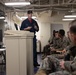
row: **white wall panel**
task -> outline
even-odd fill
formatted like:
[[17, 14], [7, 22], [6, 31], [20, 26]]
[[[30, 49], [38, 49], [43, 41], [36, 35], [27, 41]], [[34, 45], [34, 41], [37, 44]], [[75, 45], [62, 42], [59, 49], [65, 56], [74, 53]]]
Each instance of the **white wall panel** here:
[[50, 37], [50, 23], [44, 22], [43, 21], [41, 27], [41, 31], [40, 35], [41, 39], [40, 38], [41, 41], [42, 49], [43, 51], [43, 47], [47, 44], [48, 44], [48, 41]]

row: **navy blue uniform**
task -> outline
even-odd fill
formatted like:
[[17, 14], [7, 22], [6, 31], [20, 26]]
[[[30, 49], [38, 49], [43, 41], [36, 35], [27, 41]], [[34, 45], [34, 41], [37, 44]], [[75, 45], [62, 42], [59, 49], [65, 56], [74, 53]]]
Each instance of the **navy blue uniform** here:
[[[38, 64], [37, 61], [37, 54], [36, 47], [37, 49], [36, 40], [36, 34], [35, 36], [36, 31], [39, 31], [39, 27], [36, 21], [32, 19], [31, 18], [31, 23], [28, 18], [22, 22], [20, 30], [23, 30], [28, 27], [32, 27], [29, 31], [34, 33], [33, 44], [33, 55], [34, 65]], [[37, 26], [38, 29], [37, 30], [33, 27], [36, 26]]]

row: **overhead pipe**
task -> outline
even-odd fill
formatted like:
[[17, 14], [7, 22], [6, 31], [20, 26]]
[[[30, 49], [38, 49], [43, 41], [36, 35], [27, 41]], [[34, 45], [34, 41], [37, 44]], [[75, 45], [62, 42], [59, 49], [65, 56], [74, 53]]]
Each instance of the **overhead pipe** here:
[[74, 0], [73, 3], [75, 3], [76, 1], [76, 0]]
[[[41, 9], [28, 9], [30, 10], [34, 10], [32, 11], [38, 12], [47, 10], [51, 10], [48, 8], [43, 8]], [[26, 10], [19, 9], [15, 9], [16, 12], [27, 12], [27, 8]], [[6, 10], [6, 12], [13, 12], [15, 10]]]
[[[44, 9], [45, 10], [44, 8], [48, 8], [47, 9], [49, 8], [49, 10], [51, 6], [52, 8], [55, 7], [55, 8], [59, 6], [63, 6], [67, 11], [68, 8], [65, 8], [67, 4], [68, 5], [76, 5], [76, 3], [67, 3], [63, 2], [65, 3], [62, 2], [61, 4], [55, 4], [43, 5], [39, 5], [33, 4], [29, 6], [23, 6], [25, 7], [19, 7], [20, 9], [21, 10], [26, 8], [27, 10], [27, 7], [28, 7], [28, 10], [30, 6], [32, 8], [35, 7], [39, 7], [39, 9], [35, 9], [35, 8], [31, 10], [38, 10], [39, 11]], [[60, 9], [60, 8], [58, 9], [63, 10], [65, 9]], [[17, 8], [15, 7], [14, 7], [15, 9]], [[42, 7], [43, 9], [41, 9]], [[13, 7], [12, 6], [12, 8], [13, 8]], [[11, 11], [11, 8], [10, 9]], [[71, 8], [69, 8], [69, 9], [70, 9]]]
[[29, 5], [32, 7], [51, 7], [60, 6], [64, 6], [65, 8], [65, 5], [76, 5], [76, 3], [64, 3], [60, 4], [55, 4], [43, 5], [34, 5], [36, 4]]
[[73, 0], [70, 0], [66, 3], [69, 3]]

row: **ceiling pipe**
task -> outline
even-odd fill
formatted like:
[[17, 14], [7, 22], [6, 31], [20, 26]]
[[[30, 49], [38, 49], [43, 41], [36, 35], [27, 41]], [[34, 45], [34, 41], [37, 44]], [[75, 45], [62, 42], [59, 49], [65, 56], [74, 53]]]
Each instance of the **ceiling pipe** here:
[[[66, 5], [68, 7], [68, 5], [76, 5], [76, 3], [64, 3], [60, 4], [52, 4], [44, 5], [40, 5], [32, 4], [28, 6], [18, 7], [13, 7], [11, 8], [10, 6], [10, 10], [14, 8], [16, 9], [19, 8], [20, 10], [27, 9], [31, 8], [29, 7], [33, 8], [35, 8], [31, 10], [40, 10], [38, 11], [43, 10], [44, 9], [45, 11], [44, 7], [45, 8], [50, 9], [50, 7], [55, 8], [57, 7], [61, 10], [67, 9], [66, 10], [68, 9], [69, 11], [71, 8], [70, 6], [69, 10], [67, 7], [66, 9]], [[65, 7], [63, 9], [60, 9], [61, 6]], [[34, 7], [40, 8], [38, 9], [34, 9], [36, 8]], [[27, 7], [28, 7], [29, 8], [27, 8]], [[74, 7], [74, 9], [75, 9], [75, 8]], [[43, 8], [43, 9], [42, 9], [42, 8]]]
[[[31, 7], [50, 7], [61, 6], [66, 7], [66, 5], [76, 5], [76, 3], [64, 3], [62, 4], [55, 4], [43, 5], [39, 5], [35, 4], [37, 5], [33, 4], [29, 6]], [[23, 6], [26, 7], [28, 6]]]
[[[51, 10], [48, 8], [43, 8], [41, 9], [28, 9], [36, 12], [38, 12], [47, 10]], [[27, 12], [27, 8], [26, 10], [19, 9], [15, 9], [16, 12]], [[6, 12], [13, 12], [15, 10], [6, 10]]]
[[70, 0], [66, 3], [69, 3], [73, 0]]
[[76, 0], [74, 0], [73, 3], [75, 3], [76, 1]]

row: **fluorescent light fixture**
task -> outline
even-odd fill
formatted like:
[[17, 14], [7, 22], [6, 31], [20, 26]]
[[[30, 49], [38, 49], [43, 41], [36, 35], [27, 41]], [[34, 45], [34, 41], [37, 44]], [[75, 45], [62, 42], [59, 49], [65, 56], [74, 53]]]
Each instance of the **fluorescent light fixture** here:
[[[36, 16], [32, 16], [33, 20], [34, 19], [38, 18]], [[21, 17], [21, 19], [25, 19], [29, 17]]]
[[13, 6], [22, 5], [20, 6], [30, 5], [30, 2], [8, 2], [4, 4], [7, 6]]
[[63, 17], [68, 18], [76, 17], [76, 15], [66, 15]]
[[64, 21], [71, 21], [75, 19], [73, 19], [61, 19]]
[[76, 12], [73, 10], [69, 11], [67, 12]]
[[0, 17], [0, 19], [5, 19], [5, 17]]

